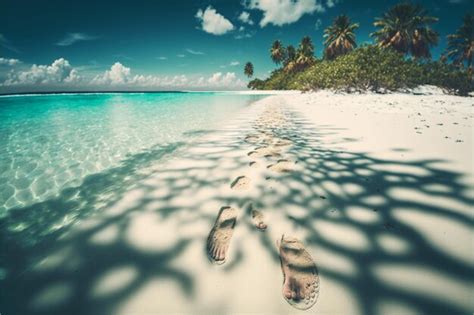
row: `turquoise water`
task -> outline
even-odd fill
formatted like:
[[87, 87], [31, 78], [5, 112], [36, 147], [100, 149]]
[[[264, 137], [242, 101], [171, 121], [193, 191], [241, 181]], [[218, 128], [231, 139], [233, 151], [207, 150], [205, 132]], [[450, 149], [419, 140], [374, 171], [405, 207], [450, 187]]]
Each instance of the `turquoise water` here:
[[191, 143], [193, 136], [217, 126], [222, 121], [260, 97], [258, 96], [211, 93], [109, 93], [107, 94], [76, 94], [13, 96], [0, 97], [0, 217], [5, 216], [11, 208], [23, 208], [38, 204], [54, 198], [67, 188], [80, 186], [87, 176], [100, 173], [118, 166], [126, 160], [138, 154], [153, 153], [152, 159], [161, 159], [160, 149], [169, 150], [174, 143]]

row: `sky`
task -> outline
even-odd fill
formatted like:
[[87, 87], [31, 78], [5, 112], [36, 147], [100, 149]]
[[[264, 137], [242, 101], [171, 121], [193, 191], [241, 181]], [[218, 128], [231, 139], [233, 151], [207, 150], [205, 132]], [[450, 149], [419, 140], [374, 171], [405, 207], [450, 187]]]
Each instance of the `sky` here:
[[[266, 78], [276, 67], [269, 57], [269, 48], [274, 40], [281, 39], [284, 45], [292, 44], [296, 46], [302, 37], [308, 35], [313, 39], [317, 55], [321, 57], [323, 46], [323, 31], [338, 14], [346, 14], [361, 25], [356, 34], [358, 44], [373, 42], [369, 34], [374, 31], [373, 20], [399, 1], [359, 0], [162, 0], [107, 1], [87, 0], [2, 0], [0, 6], [0, 93], [9, 93], [33, 91], [106, 90], [209, 90], [244, 89], [248, 81], [243, 72], [243, 66], [248, 60], [254, 64], [256, 78]], [[440, 44], [431, 52], [436, 59], [446, 46], [446, 35], [454, 32], [461, 25], [463, 14], [474, 11], [474, 0], [421, 0], [413, 2], [424, 5], [431, 15], [439, 17], [439, 22], [433, 28], [440, 33]]]

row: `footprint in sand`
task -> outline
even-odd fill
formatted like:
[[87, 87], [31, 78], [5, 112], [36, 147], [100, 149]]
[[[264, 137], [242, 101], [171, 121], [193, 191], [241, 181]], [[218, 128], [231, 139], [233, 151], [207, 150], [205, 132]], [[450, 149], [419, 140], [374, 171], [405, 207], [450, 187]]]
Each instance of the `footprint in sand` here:
[[286, 237], [283, 235], [280, 242], [277, 241], [277, 245], [280, 255], [281, 266], [284, 278], [283, 288], [282, 292], [285, 299], [289, 304], [298, 309], [305, 310], [313, 306], [316, 302], [319, 295], [319, 277], [317, 268], [309, 253], [305, 249], [301, 242], [294, 238]]
[[244, 190], [248, 189], [250, 184], [250, 180], [248, 177], [244, 176], [239, 176], [233, 181], [231, 185], [231, 189], [236, 190]]
[[214, 263], [219, 264], [223, 264], [226, 260], [226, 256], [233, 233], [234, 228], [236, 223], [237, 215], [237, 210], [231, 207], [224, 207], [220, 209], [218, 216], [214, 225], [209, 234], [207, 241], [207, 248], [208, 258]]
[[258, 143], [260, 139], [259, 136], [253, 135], [249, 135], [244, 138], [245, 143], [246, 142], [252, 144]]
[[276, 147], [288, 147], [292, 145], [292, 141], [288, 139], [284, 138], [280, 139], [279, 138], [275, 144]]
[[256, 168], [260, 166], [261, 165], [257, 162], [255, 161], [253, 161], [249, 163], [249, 166], [253, 168]]
[[264, 221], [264, 217], [263, 213], [257, 210], [253, 209], [252, 208], [251, 213], [252, 221], [255, 227], [260, 230], [263, 231], [268, 227]]
[[279, 160], [277, 163], [267, 166], [267, 168], [273, 171], [281, 173], [289, 172], [293, 171], [295, 167], [295, 163], [288, 160], [282, 159], [283, 160]]
[[251, 134], [244, 138], [244, 140], [246, 143], [253, 144], [257, 144], [261, 143], [266, 144], [271, 142], [272, 138], [272, 136], [271, 135], [267, 133], [262, 131], [259, 131], [255, 134]]
[[275, 148], [269, 147], [260, 147], [250, 152], [249, 151], [248, 156], [251, 157], [259, 158], [262, 157], [276, 157], [280, 156], [279, 150]]

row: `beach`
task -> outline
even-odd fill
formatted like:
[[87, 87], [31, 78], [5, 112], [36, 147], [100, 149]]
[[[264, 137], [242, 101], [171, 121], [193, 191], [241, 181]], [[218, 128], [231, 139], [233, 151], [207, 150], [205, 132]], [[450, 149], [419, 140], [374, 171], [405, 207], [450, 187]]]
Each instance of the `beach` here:
[[[302, 313], [284, 300], [282, 292], [283, 277], [279, 250], [276, 243], [283, 235], [297, 238], [316, 264], [318, 283], [313, 306], [305, 312], [313, 314], [466, 314], [474, 311], [472, 274], [474, 270], [473, 198], [474, 193], [473, 146], [473, 98], [452, 96], [428, 89], [418, 93], [370, 94], [343, 94], [326, 91], [309, 93], [289, 92], [269, 96], [254, 102], [223, 120], [217, 128], [200, 132], [195, 141], [178, 156], [126, 170], [140, 176], [110, 172], [107, 182], [120, 181], [124, 183], [119, 198], [111, 198], [113, 184], [93, 193], [93, 201], [100, 210], [81, 218], [33, 256], [28, 268], [9, 280], [10, 288], [6, 294], [12, 310], [40, 314], [244, 314], [287, 314]], [[214, 263], [207, 243], [220, 210], [231, 206], [234, 225], [223, 265]], [[260, 221], [266, 224], [265, 230], [258, 227]]]

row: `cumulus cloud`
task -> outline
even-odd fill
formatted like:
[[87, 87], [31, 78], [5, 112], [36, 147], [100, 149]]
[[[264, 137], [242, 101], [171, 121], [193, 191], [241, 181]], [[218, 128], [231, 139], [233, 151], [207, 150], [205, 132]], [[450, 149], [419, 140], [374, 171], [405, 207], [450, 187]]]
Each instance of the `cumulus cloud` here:
[[70, 65], [69, 61], [63, 58], [55, 60], [51, 65], [33, 65], [29, 70], [23, 71], [13, 71], [9, 73], [7, 78], [2, 85], [8, 86], [11, 85], [22, 85], [45, 84], [57, 84], [76, 83], [81, 81], [81, 78], [76, 70]]
[[194, 55], [204, 55], [204, 52], [198, 51], [193, 50], [188, 48], [189, 49], [186, 49], [187, 52]]
[[259, 10], [263, 12], [263, 17], [259, 24], [262, 28], [269, 24], [280, 26], [293, 23], [299, 20], [304, 14], [311, 14], [315, 12], [324, 12], [325, 10], [324, 6], [317, 0], [248, 0], [245, 4], [247, 8]]
[[185, 56], [184, 54], [178, 54], [177, 57], [182, 58], [186, 57]]
[[19, 63], [21, 63], [21, 61], [17, 59], [0, 58], [0, 65], [4, 65], [13, 66]]
[[238, 61], [231, 61], [229, 65], [232, 66], [236, 66], [240, 65], [240, 62]]
[[[183, 89], [239, 89], [245, 87], [245, 83], [236, 76], [235, 72], [229, 72], [225, 73], [217, 72], [209, 76], [190, 76], [184, 75], [164, 76], [135, 74], [130, 67], [128, 67], [119, 62], [115, 62], [111, 67], [100, 74], [92, 76], [86, 72], [81, 72], [81, 77], [78, 73], [78, 68], [74, 68], [65, 58], [59, 58], [50, 65], [32, 65], [30, 69], [24, 71], [14, 70], [9, 72], [4, 82], [0, 83], [0, 87], [5, 91], [12, 91], [20, 89], [49, 90], [63, 88], [82, 90], [100, 89], [105, 90], [110, 89], [133, 90], [139, 89], [158, 90]], [[230, 63], [237, 66], [237, 60]]]
[[234, 27], [232, 23], [222, 15], [218, 13], [215, 9], [210, 6], [203, 11], [200, 8], [196, 14], [196, 18], [201, 22], [201, 27], [205, 32], [216, 35], [222, 35], [234, 29]]
[[111, 85], [124, 84], [128, 82], [131, 74], [131, 69], [122, 65], [120, 62], [116, 62], [111, 68], [110, 70], [105, 71], [105, 73], [101, 75], [96, 76], [92, 81], [93, 84], [106, 85], [110, 84]]
[[116, 62], [111, 68], [100, 75], [97, 75], [90, 83], [97, 86], [116, 86], [130, 88], [153, 88], [157, 89], [178, 88], [231, 88], [229, 89], [241, 88], [245, 86], [243, 82], [239, 79], [237, 77], [235, 73], [231, 72], [224, 74], [220, 72], [215, 73], [208, 77], [191, 78], [185, 75], [166, 76], [144, 75], [133, 75], [131, 69], [118, 62]]
[[167, 60], [168, 58], [164, 56], [159, 56], [161, 57], [157, 57], [157, 59], [162, 60]]
[[82, 41], [87, 41], [94, 40], [98, 38], [97, 36], [93, 36], [83, 33], [67, 33], [65, 37], [55, 44], [58, 46], [69, 46], [77, 42]]
[[241, 22], [251, 25], [255, 24], [254, 23], [250, 18], [250, 14], [248, 12], [244, 11], [243, 11], [238, 18]]
[[217, 72], [210, 76], [207, 80], [208, 85], [211, 87], [241, 87], [244, 85], [242, 81], [241, 80], [237, 78], [236, 74], [233, 72], [228, 72], [224, 74], [222, 72]]

